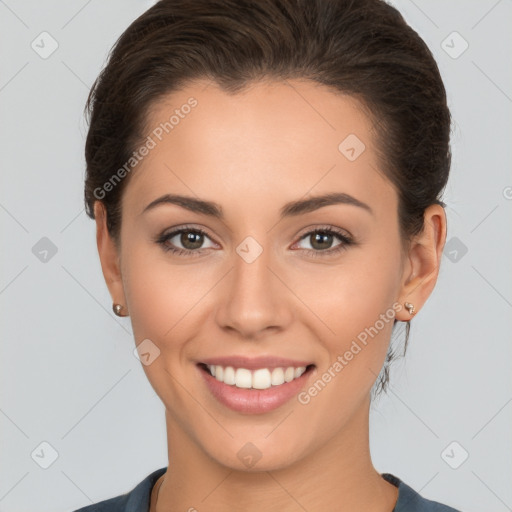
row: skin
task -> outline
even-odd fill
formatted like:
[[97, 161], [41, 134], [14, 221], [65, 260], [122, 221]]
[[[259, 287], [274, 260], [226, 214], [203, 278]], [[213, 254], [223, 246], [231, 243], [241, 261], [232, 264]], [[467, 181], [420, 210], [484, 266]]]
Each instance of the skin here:
[[[311, 386], [350, 347], [353, 340], [396, 303], [412, 302], [418, 312], [435, 287], [446, 236], [446, 219], [443, 207], [434, 204], [425, 211], [425, 229], [402, 251], [397, 212], [398, 193], [379, 169], [372, 124], [356, 100], [307, 81], [259, 82], [233, 96], [211, 83], [195, 81], [152, 107], [148, 134], [193, 95], [199, 104], [136, 167], [123, 194], [120, 246], [108, 235], [102, 203], [96, 201], [97, 242], [103, 273], [113, 301], [124, 306], [131, 319], [136, 344], [148, 338], [160, 349], [160, 356], [143, 369], [166, 409], [169, 467], [162, 480], [155, 509], [156, 491], [152, 497], [152, 510], [223, 510], [268, 511], [329, 510], [360, 511], [391, 512], [397, 500], [397, 488], [384, 480], [373, 466], [369, 448], [370, 391], [383, 364], [394, 324], [390, 320], [368, 343], [307, 405], [294, 399], [268, 414], [239, 414], [220, 404], [209, 392], [198, 373], [196, 362], [208, 357], [231, 355], [272, 355], [309, 360], [317, 365], [304, 388]], [[368, 204], [374, 213], [350, 204], [330, 205], [302, 215], [279, 220], [279, 209], [287, 202], [334, 191], [347, 193]], [[145, 206], [165, 193], [183, 194], [220, 203], [225, 214], [224, 221], [169, 204], [141, 213]], [[178, 235], [166, 244], [201, 252], [200, 256], [181, 256], [166, 252], [154, 240], [160, 233], [189, 224], [207, 231], [202, 245], [184, 244]], [[325, 251], [344, 243], [335, 236], [323, 246], [316, 244], [310, 230], [328, 225], [350, 234], [356, 243], [329, 257]], [[349, 134], [355, 134], [367, 147], [355, 161], [349, 161], [337, 148]], [[235, 250], [250, 235], [264, 250], [250, 265]], [[236, 455], [248, 441], [262, 453], [261, 459], [249, 469]], [[408, 321], [412, 317], [403, 306], [395, 315], [399, 321]]]

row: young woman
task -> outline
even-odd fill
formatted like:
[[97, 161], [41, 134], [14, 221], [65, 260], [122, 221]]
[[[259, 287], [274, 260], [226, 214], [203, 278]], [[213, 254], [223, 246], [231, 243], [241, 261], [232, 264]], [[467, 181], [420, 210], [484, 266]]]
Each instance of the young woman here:
[[394, 326], [411, 320], [422, 308], [436, 284], [446, 233], [446, 218], [441, 197], [450, 170], [450, 114], [438, 67], [424, 42], [395, 9], [381, 0], [161, 0], [135, 21], [118, 40], [88, 99], [90, 126], [86, 144], [85, 200], [88, 214], [96, 220], [99, 256], [116, 315], [130, 316], [136, 344], [147, 377], [166, 408], [169, 465], [150, 474], [132, 491], [80, 511], [290, 511], [399, 512], [456, 510], [423, 498], [397, 476], [374, 469], [369, 450], [369, 410], [372, 397], [386, 389], [391, 355], [389, 347]]

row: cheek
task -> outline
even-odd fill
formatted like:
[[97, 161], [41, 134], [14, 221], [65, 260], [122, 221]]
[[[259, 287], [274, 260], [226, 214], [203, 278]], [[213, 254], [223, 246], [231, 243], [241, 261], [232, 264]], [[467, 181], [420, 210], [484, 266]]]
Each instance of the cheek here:
[[194, 335], [190, 325], [194, 323], [192, 302], [197, 302], [199, 290], [194, 293], [194, 285], [190, 280], [196, 280], [194, 273], [185, 271], [185, 266], [172, 267], [165, 259], [165, 253], [160, 254], [152, 248], [127, 244], [123, 266], [123, 283], [136, 346], [148, 339], [155, 344], [159, 351], [153, 362], [147, 365], [143, 365], [143, 369], [154, 390], [164, 403], [173, 403], [177, 407], [186, 407], [172, 377], [173, 376], [181, 380], [179, 375], [183, 349], [187, 340]]
[[130, 312], [131, 321], [136, 341], [146, 338], [158, 340], [163, 340], [165, 334], [177, 321], [177, 317], [181, 310], [180, 302], [182, 298], [183, 286], [179, 279], [180, 273], [174, 274], [170, 266], [166, 267], [165, 262], [155, 257], [157, 253], [154, 249], [142, 244], [137, 245], [127, 242], [123, 259], [123, 284], [126, 298]]
[[141, 244], [127, 244], [123, 266], [123, 284], [135, 338], [137, 343], [146, 338], [154, 340], [162, 349], [165, 344], [166, 350], [176, 345], [175, 340], [187, 338], [191, 333], [192, 325], [197, 325], [197, 315], [200, 310], [200, 305], [207, 303], [205, 295], [212, 286], [210, 277], [201, 271], [200, 265], [195, 266], [170, 264], [168, 256], [161, 249]]
[[348, 381], [353, 385], [357, 383], [365, 389], [371, 386], [382, 367], [388, 347], [394, 323], [395, 313], [393, 306], [397, 298], [401, 275], [398, 239], [396, 245], [383, 239], [380, 243], [374, 242], [347, 254], [341, 265], [316, 271], [315, 275], [308, 279], [309, 285], [303, 284], [301, 288], [294, 288], [309, 309], [308, 318], [312, 319], [310, 324], [321, 340], [328, 354], [323, 371], [325, 371], [341, 357], [343, 369], [338, 368], [336, 374], [344, 377], [335, 380], [344, 387]]
[[323, 322], [327, 332], [331, 332], [335, 337], [344, 339], [356, 336], [359, 332], [372, 325], [381, 318], [381, 314], [386, 315], [386, 320], [392, 319], [394, 312], [392, 306], [396, 298], [396, 294], [399, 281], [399, 268], [394, 258], [374, 258], [363, 255], [362, 251], [351, 260], [346, 260], [342, 265], [317, 271], [301, 284], [296, 275], [297, 284], [294, 288], [309, 310], [315, 317]]
[[326, 428], [320, 419], [322, 415], [321, 411], [328, 411], [333, 424], [339, 425], [348, 421], [365, 401], [382, 368], [388, 348], [394, 322], [395, 311], [393, 307], [395, 284], [384, 271], [385, 266], [374, 268], [370, 271], [355, 265], [344, 275], [330, 281], [330, 292], [316, 303], [318, 316], [325, 322], [316, 329], [326, 354], [317, 370], [317, 375], [310, 388], [305, 390], [301, 404], [311, 399], [311, 405], [317, 413], [312, 421], [318, 429]]

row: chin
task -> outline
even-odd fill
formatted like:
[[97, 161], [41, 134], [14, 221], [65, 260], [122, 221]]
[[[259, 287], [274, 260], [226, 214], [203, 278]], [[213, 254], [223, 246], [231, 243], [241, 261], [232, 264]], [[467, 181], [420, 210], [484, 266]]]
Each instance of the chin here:
[[[280, 439], [275, 439], [271, 442], [269, 439], [254, 437], [253, 440], [242, 441], [234, 439], [230, 440], [228, 445], [203, 446], [204, 451], [210, 455], [211, 459], [220, 465], [230, 469], [230, 470], [251, 473], [255, 473], [267, 471], [274, 471], [288, 468], [298, 462], [304, 454], [305, 446], [300, 447], [295, 443], [289, 446], [284, 446]], [[287, 439], [293, 442], [288, 435]], [[248, 435], [244, 438], [249, 439]]]

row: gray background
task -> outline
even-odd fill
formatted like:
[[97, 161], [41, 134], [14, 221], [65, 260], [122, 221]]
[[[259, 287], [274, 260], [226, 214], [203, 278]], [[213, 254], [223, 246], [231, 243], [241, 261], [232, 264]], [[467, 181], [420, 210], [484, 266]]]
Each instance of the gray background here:
[[[3, 333], [0, 358], [0, 511], [67, 511], [126, 492], [153, 470], [167, 465], [164, 409], [133, 354], [134, 343], [129, 320], [114, 317], [97, 255], [94, 223], [83, 210], [84, 140], [87, 128], [81, 112], [89, 89], [104, 63], [108, 50], [131, 21], [153, 4], [146, 0], [48, 0], [43, 2], [0, 0], [0, 120], [1, 159], [0, 218], [2, 233], [0, 304]], [[448, 241], [436, 290], [413, 324], [407, 357], [393, 365], [390, 391], [371, 410], [371, 450], [377, 470], [396, 474], [421, 494], [469, 512], [512, 510], [512, 314], [512, 239], [510, 235], [512, 202], [511, 148], [512, 102], [512, 4], [510, 0], [397, 1], [393, 2], [432, 49], [445, 81], [454, 120], [452, 140], [453, 166], [445, 197], [448, 219]], [[59, 47], [45, 59], [40, 53], [51, 49], [52, 40], [42, 32], [47, 31]]]

